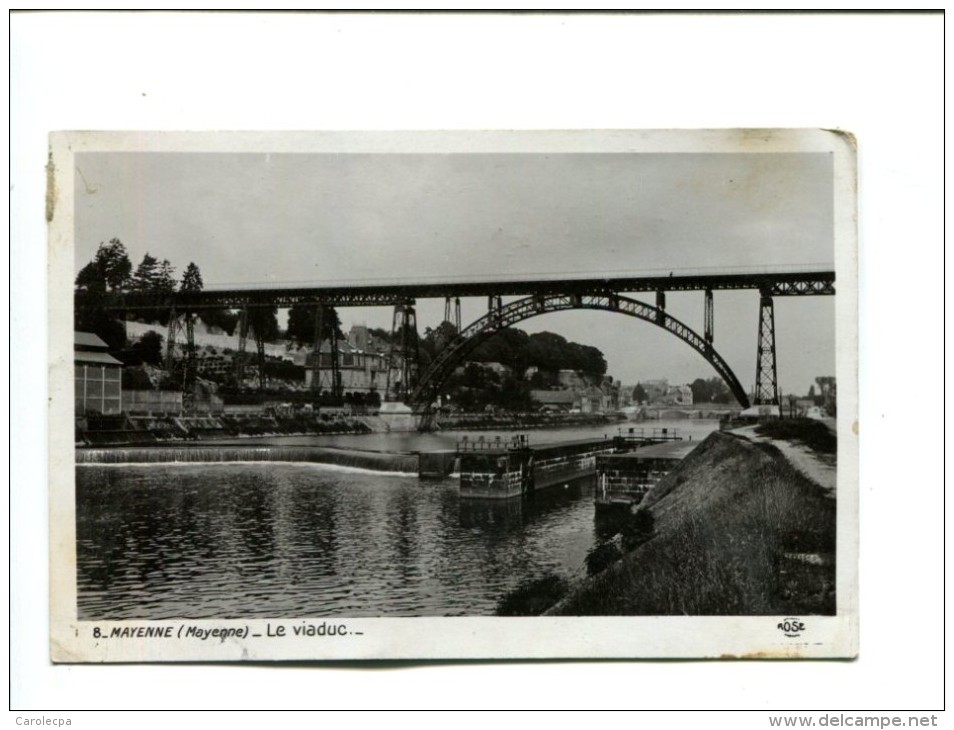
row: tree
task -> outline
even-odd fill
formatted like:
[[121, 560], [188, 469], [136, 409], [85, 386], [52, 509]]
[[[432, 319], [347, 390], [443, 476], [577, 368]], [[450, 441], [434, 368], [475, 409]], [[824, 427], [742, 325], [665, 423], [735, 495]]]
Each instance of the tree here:
[[251, 307], [248, 311], [248, 323], [250, 328], [262, 342], [274, 341], [279, 336], [279, 329], [277, 319], [277, 307], [267, 307]]
[[106, 293], [106, 281], [100, 268], [95, 261], [91, 261], [82, 268], [76, 278], [75, 283], [77, 292], [81, 292], [100, 295]]
[[530, 378], [529, 382], [531, 387], [535, 389], [549, 389], [556, 388], [559, 384], [558, 376], [555, 372], [546, 370], [537, 370]]
[[708, 379], [698, 378], [689, 385], [692, 391], [694, 403], [714, 403], [727, 404], [733, 401], [734, 397], [728, 387], [721, 378], [715, 377]]
[[369, 328], [368, 331], [369, 337], [380, 340], [383, 344], [389, 344], [391, 341], [391, 335], [390, 331], [382, 328]]
[[493, 375], [492, 371], [488, 371], [476, 363], [470, 362], [465, 367], [462, 379], [462, 385], [467, 388], [478, 389], [484, 388], [487, 384], [487, 379], [488, 373]]
[[78, 290], [102, 292], [109, 291], [122, 291], [128, 286], [131, 272], [131, 263], [125, 248], [119, 239], [114, 238], [108, 243], [101, 243], [93, 260], [81, 269], [75, 283]]
[[736, 400], [726, 383], [720, 378], [711, 378], [712, 400], [713, 403], [728, 404]]
[[639, 508], [629, 516], [622, 525], [621, 534], [621, 543], [624, 551], [629, 552], [648, 540], [654, 535], [654, 514], [646, 508]]
[[692, 392], [694, 403], [710, 403], [712, 395], [709, 382], [701, 378], [698, 378], [689, 385]]
[[[159, 261], [147, 252], [131, 277], [131, 287], [133, 291], [153, 297], [159, 300], [172, 294], [176, 288], [176, 283], [174, 277], [174, 269], [168, 260]], [[169, 310], [161, 304], [155, 308], [142, 309], [138, 312], [144, 321], [157, 321], [163, 324], [167, 324]]]
[[154, 386], [146, 372], [141, 367], [125, 367], [122, 371], [121, 381], [123, 390], [152, 390]]
[[571, 343], [578, 359], [578, 365], [575, 369], [579, 370], [588, 375], [595, 376], [601, 376], [605, 374], [608, 366], [602, 352], [597, 348], [590, 346]]
[[154, 290], [159, 294], [170, 294], [176, 291], [175, 270], [168, 259], [163, 259], [159, 265], [154, 286]]
[[203, 290], [203, 280], [199, 268], [194, 262], [190, 262], [183, 275], [180, 286], [180, 291], [185, 292], [197, 292]]
[[648, 394], [640, 383], [637, 383], [633, 390], [632, 396], [632, 400], [637, 404], [642, 404], [648, 400]]
[[156, 283], [158, 271], [158, 260], [150, 254], [146, 253], [132, 276], [131, 283], [131, 288], [135, 291], [144, 293], [153, 291]]
[[541, 332], [529, 336], [529, 364], [536, 366], [542, 370], [546, 370], [556, 372], [562, 369], [570, 369], [571, 365], [566, 356], [567, 342], [562, 336], [549, 332]]
[[234, 335], [239, 317], [237, 313], [225, 308], [214, 308], [200, 311], [199, 317], [210, 327], [217, 327], [230, 336]]
[[76, 330], [92, 332], [101, 337], [112, 349], [119, 350], [125, 346], [125, 327], [111, 312], [109, 308], [117, 303], [120, 293], [128, 287], [131, 265], [125, 248], [119, 240], [114, 238], [108, 243], [101, 243], [93, 260], [84, 266], [77, 275], [75, 282], [76, 304], [74, 325]]
[[438, 355], [458, 334], [456, 327], [448, 321], [444, 321], [436, 328], [426, 328], [421, 343], [422, 347], [432, 359]]
[[100, 244], [95, 261], [100, 270], [109, 289], [115, 291], [121, 291], [128, 285], [132, 266], [125, 247], [118, 238], [114, 238], [105, 244]]
[[162, 345], [164, 337], [156, 332], [152, 331], [148, 331], [143, 334], [133, 346], [132, 349], [139, 357], [142, 362], [148, 363], [157, 366], [161, 366], [163, 362], [163, 352]]
[[506, 375], [502, 380], [498, 394], [496, 399], [496, 403], [506, 409], [517, 411], [529, 411], [533, 409], [534, 402], [530, 394], [530, 390], [527, 383], [510, 375]]
[[471, 355], [472, 360], [478, 362], [498, 362], [507, 366], [520, 377], [529, 365], [529, 336], [524, 332], [516, 328], [506, 328], [493, 335], [476, 348]]
[[[317, 305], [294, 305], [289, 310], [288, 318], [287, 337], [300, 344], [314, 344], [317, 313]], [[322, 340], [328, 340], [333, 336], [337, 339], [343, 339], [340, 317], [334, 307], [326, 306], [322, 316]]]
[[[837, 415], [836, 410], [837, 401], [836, 380], [835, 376], [820, 376], [815, 378], [815, 382], [819, 387], [821, 396], [816, 399], [816, 404], [823, 406], [831, 417]], [[820, 405], [817, 400], [821, 401]]]

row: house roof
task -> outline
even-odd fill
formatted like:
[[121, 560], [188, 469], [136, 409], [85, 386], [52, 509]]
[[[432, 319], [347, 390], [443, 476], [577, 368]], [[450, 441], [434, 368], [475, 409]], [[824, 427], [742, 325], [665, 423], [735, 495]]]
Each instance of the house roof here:
[[113, 365], [123, 365], [120, 361], [105, 352], [77, 351], [74, 354], [74, 363]]
[[74, 347], [92, 348], [105, 350], [108, 349], [108, 345], [99, 337], [93, 333], [76, 331], [74, 333]]

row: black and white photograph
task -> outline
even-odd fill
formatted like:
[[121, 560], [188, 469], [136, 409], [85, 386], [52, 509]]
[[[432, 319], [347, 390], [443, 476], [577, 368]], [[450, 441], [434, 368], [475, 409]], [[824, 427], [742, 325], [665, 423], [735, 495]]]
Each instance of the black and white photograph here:
[[577, 721], [564, 710], [626, 711], [650, 727], [937, 726], [945, 708], [945, 475], [944, 40], [944, 12], [738, 11], [12, 11], [9, 16], [9, 687], [11, 725], [152, 727], [175, 709], [178, 722], [248, 721], [247, 711], [276, 712], [285, 724], [376, 710], [438, 710], [435, 726], [485, 724], [472, 710], [551, 710], [533, 716], [557, 729]]
[[[851, 656], [856, 647], [856, 412], [854, 142], [848, 134], [818, 130], [722, 130], [718, 131], [233, 134], [57, 133], [49, 170], [57, 189], [51, 246], [68, 253], [52, 285], [70, 287], [72, 357], [51, 375], [60, 438], [72, 440], [71, 477], [53, 490], [65, 520], [55, 525], [65, 552], [53, 558], [54, 658], [64, 661], [263, 658], [663, 656]], [[698, 637], [667, 633], [689, 617], [708, 622], [732, 616], [737, 629]], [[394, 638], [429, 626], [427, 645]], [[474, 632], [472, 619], [491, 619], [494, 633]]]

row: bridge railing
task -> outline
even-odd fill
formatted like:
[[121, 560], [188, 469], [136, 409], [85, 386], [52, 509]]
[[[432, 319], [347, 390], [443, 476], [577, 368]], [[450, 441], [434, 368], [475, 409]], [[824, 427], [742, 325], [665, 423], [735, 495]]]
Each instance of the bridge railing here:
[[492, 438], [481, 436], [471, 438], [465, 435], [457, 443], [457, 452], [500, 451], [529, 448], [529, 438], [525, 435], [516, 435], [508, 439], [504, 439], [498, 436]]
[[648, 429], [642, 428], [637, 428], [619, 429], [619, 437], [625, 440], [631, 440], [635, 441], [644, 440], [654, 440], [658, 441], [671, 440], [682, 440], [678, 433], [678, 429], [665, 427], [655, 427]]

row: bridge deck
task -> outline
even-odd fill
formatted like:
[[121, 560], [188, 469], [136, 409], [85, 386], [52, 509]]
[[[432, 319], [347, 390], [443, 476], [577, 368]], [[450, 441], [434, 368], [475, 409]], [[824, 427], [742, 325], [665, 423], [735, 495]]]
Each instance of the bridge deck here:
[[404, 283], [361, 283], [327, 286], [210, 288], [200, 292], [178, 292], [172, 300], [141, 294], [127, 294], [121, 306], [126, 309], [146, 308], [174, 304], [178, 307], [193, 309], [213, 307], [268, 306], [288, 307], [297, 304], [321, 303], [335, 307], [356, 306], [395, 305], [417, 299], [454, 297], [525, 296], [536, 294], [583, 294], [596, 292], [639, 293], [662, 291], [739, 290], [763, 290], [774, 296], [807, 295], [834, 295], [834, 270], [797, 271], [747, 273], [693, 274], [654, 276], [622, 276], [500, 280], [494, 281], [455, 281]]

